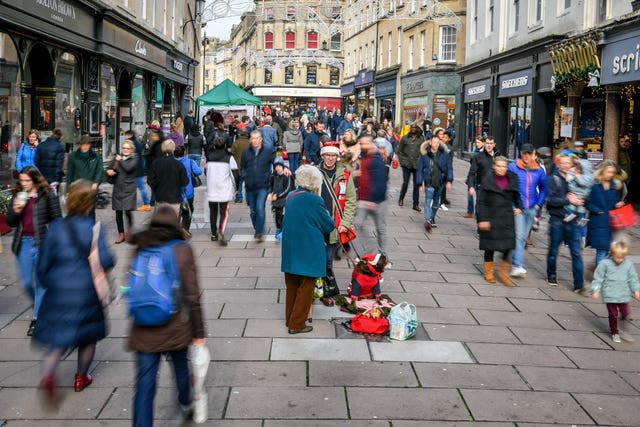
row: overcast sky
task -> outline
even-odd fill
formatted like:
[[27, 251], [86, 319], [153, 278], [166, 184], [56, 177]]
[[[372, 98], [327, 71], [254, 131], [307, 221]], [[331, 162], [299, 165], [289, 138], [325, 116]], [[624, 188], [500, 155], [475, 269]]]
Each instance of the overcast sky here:
[[219, 16], [233, 14], [238, 15], [215, 19], [207, 23], [206, 27], [204, 29], [208, 37], [217, 37], [223, 40], [227, 40], [229, 39], [232, 26], [240, 21], [240, 16], [241, 12], [248, 9], [253, 2], [252, 0], [207, 0], [206, 4], [206, 8], [210, 8], [213, 3], [214, 14]]

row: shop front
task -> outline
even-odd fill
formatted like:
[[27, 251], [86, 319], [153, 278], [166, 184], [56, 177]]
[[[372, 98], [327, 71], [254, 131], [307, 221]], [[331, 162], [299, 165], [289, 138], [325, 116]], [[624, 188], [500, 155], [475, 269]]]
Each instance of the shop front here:
[[259, 97], [264, 105], [268, 105], [273, 109], [286, 110], [284, 109], [294, 110], [299, 107], [315, 109], [316, 108], [325, 108], [330, 111], [334, 109], [340, 109], [342, 101], [340, 89], [336, 88], [308, 87], [274, 86], [257, 86], [252, 89], [253, 95]]
[[396, 115], [396, 88], [397, 80], [395, 76], [391, 79], [376, 82], [375, 87], [375, 96], [377, 104], [376, 114], [379, 120], [381, 121], [385, 119], [389, 120], [391, 123], [395, 123]]
[[374, 71], [362, 70], [354, 77], [355, 99], [355, 111], [347, 110], [350, 112], [356, 112], [362, 117], [371, 117], [373, 108], [373, 91]]
[[467, 83], [463, 86], [464, 90], [464, 100], [466, 111], [466, 115], [464, 135], [464, 151], [472, 152], [474, 148], [472, 144], [477, 137], [489, 135], [490, 129], [490, 119], [489, 115], [490, 109], [490, 102], [492, 86], [492, 78]]
[[424, 119], [430, 117], [428, 93], [428, 84], [426, 74], [420, 74], [402, 78], [401, 84], [402, 94], [402, 124], [406, 124], [411, 123], [420, 118]]
[[530, 143], [530, 137], [532, 113], [533, 71], [530, 69], [527, 69], [499, 76], [498, 83], [498, 98], [507, 104], [507, 113], [508, 121], [504, 124], [506, 125], [507, 143], [503, 152], [512, 159], [518, 157], [522, 145]]
[[340, 93], [342, 101], [342, 112], [343, 114], [351, 110], [355, 110], [355, 89], [354, 82], [349, 82], [351, 83], [346, 83], [342, 85], [340, 89]]

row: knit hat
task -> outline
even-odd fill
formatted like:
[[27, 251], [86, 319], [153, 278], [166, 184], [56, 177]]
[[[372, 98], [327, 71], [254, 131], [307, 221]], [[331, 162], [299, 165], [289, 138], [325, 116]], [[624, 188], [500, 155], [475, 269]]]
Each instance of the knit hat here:
[[329, 141], [325, 143], [324, 143], [320, 151], [321, 156], [325, 154], [335, 154], [336, 156], [340, 156], [339, 142], [337, 141]]
[[274, 168], [276, 165], [280, 165], [284, 166], [285, 164], [284, 159], [281, 157], [276, 157], [274, 161], [273, 162]]

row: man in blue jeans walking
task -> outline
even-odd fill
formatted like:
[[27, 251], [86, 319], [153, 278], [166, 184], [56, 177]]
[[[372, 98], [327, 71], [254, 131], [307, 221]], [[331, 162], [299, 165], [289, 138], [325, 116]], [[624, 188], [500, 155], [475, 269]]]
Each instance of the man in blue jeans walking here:
[[547, 207], [550, 217], [549, 229], [550, 239], [547, 257], [547, 280], [549, 285], [558, 286], [556, 269], [559, 248], [563, 241], [567, 242], [571, 255], [574, 292], [586, 297], [590, 295], [589, 290], [584, 286], [583, 271], [584, 267], [581, 255], [581, 234], [580, 227], [575, 219], [570, 222], [563, 221], [565, 215], [564, 208], [567, 204], [584, 205], [583, 199], [569, 192], [566, 177], [573, 164], [571, 157], [565, 154], [560, 154], [556, 159], [557, 170], [548, 178]]
[[263, 242], [265, 215], [265, 207], [267, 196], [269, 192], [269, 181], [272, 165], [275, 155], [271, 147], [264, 147], [263, 140], [260, 131], [256, 130], [251, 132], [250, 137], [250, 147], [243, 152], [241, 159], [241, 174], [245, 187], [245, 194], [247, 203], [250, 209], [250, 215], [253, 227], [255, 232], [254, 237], [257, 242]]
[[530, 144], [523, 144], [520, 151], [520, 158], [509, 165], [508, 170], [517, 175], [518, 179], [518, 188], [523, 207], [521, 215], [515, 216], [516, 245], [512, 255], [512, 268], [510, 274], [513, 277], [524, 277], [528, 271], [524, 268], [524, 251], [527, 238], [539, 209], [543, 206], [546, 196], [546, 188], [547, 182], [545, 170], [534, 159], [534, 147]]

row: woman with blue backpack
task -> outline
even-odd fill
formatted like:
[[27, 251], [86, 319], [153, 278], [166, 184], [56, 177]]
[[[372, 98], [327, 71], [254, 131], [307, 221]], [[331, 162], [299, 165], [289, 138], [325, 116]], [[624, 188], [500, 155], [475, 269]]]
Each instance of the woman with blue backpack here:
[[148, 228], [135, 234], [131, 241], [137, 248], [130, 270], [129, 287], [126, 294], [129, 313], [132, 322], [129, 334], [128, 348], [136, 352], [136, 387], [134, 401], [133, 426], [153, 426], [153, 402], [156, 390], [159, 365], [162, 354], [169, 354], [174, 369], [180, 407], [185, 419], [191, 418], [192, 411], [191, 380], [187, 358], [188, 345], [205, 346], [205, 334], [196, 266], [192, 248], [186, 241], [177, 213], [169, 204], [161, 203], [156, 206]]

